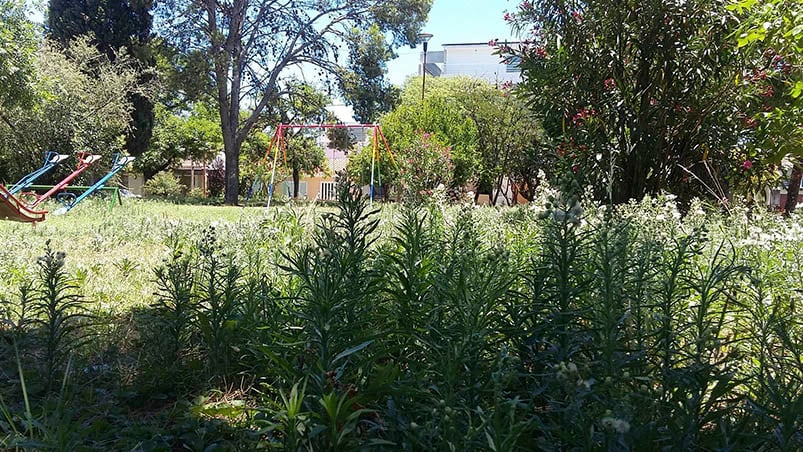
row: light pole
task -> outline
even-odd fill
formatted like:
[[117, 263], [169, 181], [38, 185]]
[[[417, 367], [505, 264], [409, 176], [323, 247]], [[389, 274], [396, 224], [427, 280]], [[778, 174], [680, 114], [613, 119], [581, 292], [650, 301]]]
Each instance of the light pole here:
[[423, 43], [423, 56], [422, 73], [423, 77], [422, 80], [422, 85], [421, 98], [423, 103], [425, 90], [426, 72], [426, 68], [427, 54], [428, 42], [434, 35], [430, 33], [419, 33], [417, 36], [419, 41]]

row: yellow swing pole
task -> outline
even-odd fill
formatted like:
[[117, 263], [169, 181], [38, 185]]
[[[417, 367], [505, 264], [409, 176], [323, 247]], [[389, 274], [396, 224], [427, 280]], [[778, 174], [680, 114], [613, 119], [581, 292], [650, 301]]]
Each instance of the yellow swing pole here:
[[374, 182], [375, 164], [378, 156], [379, 142], [378, 132], [376, 126], [374, 126], [373, 135], [373, 140], [374, 142], [371, 166], [371, 175], [369, 191], [369, 207], [373, 207], [372, 206], [374, 195]]

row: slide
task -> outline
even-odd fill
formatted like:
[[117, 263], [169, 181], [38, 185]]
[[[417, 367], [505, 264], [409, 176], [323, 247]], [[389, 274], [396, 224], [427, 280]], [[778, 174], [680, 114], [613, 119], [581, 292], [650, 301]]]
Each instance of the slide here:
[[45, 220], [46, 211], [37, 211], [30, 209], [23, 204], [7, 189], [2, 185], [0, 185], [0, 220], [5, 220], [30, 223], [40, 222]]

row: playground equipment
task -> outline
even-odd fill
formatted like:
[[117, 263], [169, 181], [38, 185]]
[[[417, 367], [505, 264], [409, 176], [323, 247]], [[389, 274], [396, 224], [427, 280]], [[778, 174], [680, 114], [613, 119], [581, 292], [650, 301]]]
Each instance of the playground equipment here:
[[38, 169], [28, 174], [21, 179], [17, 183], [6, 189], [6, 193], [13, 195], [30, 186], [38, 178], [51, 170], [61, 162], [70, 156], [59, 154], [53, 151], [46, 151], [43, 165]]
[[20, 222], [33, 223], [43, 221], [45, 218], [46, 211], [38, 211], [30, 209], [20, 202], [11, 192], [0, 183], [0, 219]]
[[45, 193], [36, 197], [36, 199], [31, 203], [29, 207], [33, 208], [50, 198], [53, 194], [62, 190], [75, 178], [92, 165], [96, 161], [102, 157], [98, 155], [89, 155], [86, 153], [79, 153], [78, 157], [79, 161], [75, 170], [61, 181]]
[[302, 129], [330, 129], [339, 128], [352, 129], [356, 128], [363, 129], [373, 129], [373, 135], [372, 141], [374, 150], [371, 163], [371, 175], [369, 191], [369, 198], [371, 206], [374, 198], [374, 187], [375, 165], [378, 163], [380, 155], [380, 136], [384, 146], [394, 165], [396, 164], [394, 156], [390, 149], [387, 140], [378, 124], [315, 124], [311, 125], [293, 124], [279, 124], [276, 129], [262, 162], [262, 166], [268, 161], [272, 148], [276, 145], [277, 149], [274, 155], [274, 159], [273, 163], [268, 191], [268, 198], [266, 208], [270, 208], [274, 187], [275, 175], [278, 162], [279, 151], [283, 154], [284, 164], [287, 164], [286, 142], [285, 135], [285, 130]]
[[60, 215], [68, 212], [79, 203], [88, 196], [102, 188], [108, 180], [119, 172], [129, 163], [135, 159], [134, 157], [123, 157], [118, 153], [114, 155], [112, 167], [108, 173], [82, 193], [76, 197], [76, 195], [71, 193], [61, 193], [55, 198], [64, 205], [52, 213], [55, 215]]

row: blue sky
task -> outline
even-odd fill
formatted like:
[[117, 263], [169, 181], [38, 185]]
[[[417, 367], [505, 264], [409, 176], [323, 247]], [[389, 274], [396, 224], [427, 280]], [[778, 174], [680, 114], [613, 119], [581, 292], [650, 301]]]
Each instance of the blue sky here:
[[[501, 41], [513, 39], [513, 35], [503, 17], [505, 10], [514, 10], [520, 1], [514, 0], [434, 0], [429, 16], [429, 22], [423, 27], [423, 31], [434, 34], [428, 45], [428, 51], [436, 51], [441, 50], [441, 45], [446, 44], [474, 42], [485, 42], [497, 38]], [[397, 50], [398, 58], [388, 63], [388, 79], [395, 84], [402, 84], [407, 76], [416, 74], [418, 68], [419, 56], [422, 49], [420, 45], [416, 48], [404, 47]]]

